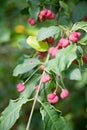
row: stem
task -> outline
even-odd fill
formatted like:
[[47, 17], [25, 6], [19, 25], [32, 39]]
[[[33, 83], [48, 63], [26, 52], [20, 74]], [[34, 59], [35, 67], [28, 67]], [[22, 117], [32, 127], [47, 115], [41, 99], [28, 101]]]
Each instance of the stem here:
[[62, 76], [61, 75], [60, 81], [61, 79], [61, 83], [64, 89], [66, 88], [64, 84]]
[[27, 78], [23, 84], [26, 84], [29, 79], [40, 69], [38, 68]]
[[[32, 117], [34, 110], [35, 106], [38, 96], [39, 91], [42, 83], [41, 84], [41, 79], [39, 85], [39, 86], [36, 94], [34, 100], [30, 114], [27, 125], [26, 130], [29, 130]], [[49, 54], [48, 53], [45, 63], [46, 66], [46, 62], [47, 63], [49, 58]], [[45, 69], [42, 74], [42, 77], [45, 73]]]

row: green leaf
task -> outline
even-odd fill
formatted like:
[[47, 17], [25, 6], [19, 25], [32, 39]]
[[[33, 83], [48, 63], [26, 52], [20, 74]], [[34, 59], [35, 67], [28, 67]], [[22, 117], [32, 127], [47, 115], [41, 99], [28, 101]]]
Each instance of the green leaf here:
[[85, 22], [81, 21], [83, 22], [78, 22], [74, 24], [71, 30], [71, 31], [84, 30], [86, 33], [87, 31], [87, 22]]
[[84, 17], [87, 13], [87, 1], [80, 1], [74, 8], [72, 14], [72, 18], [74, 22], [76, 22], [80, 20], [84, 19]]
[[36, 21], [38, 19], [38, 15], [40, 11], [40, 10], [39, 6], [35, 6], [35, 2], [33, 7], [32, 5], [29, 9], [30, 17], [33, 17]]
[[56, 59], [51, 59], [51, 61], [50, 59], [46, 65], [46, 68], [44, 68], [48, 71], [51, 71], [58, 75], [59, 73], [59, 69], [56, 62]]
[[19, 117], [19, 113], [21, 108], [23, 104], [25, 104], [28, 100], [29, 99], [23, 97], [21, 98], [20, 98], [16, 100], [11, 100], [8, 106], [2, 113], [2, 115], [0, 119], [0, 130], [9, 130], [14, 124]]
[[24, 40], [19, 41], [19, 45], [24, 48], [28, 48], [27, 49], [31, 48], [26, 42], [25, 38]]
[[35, 86], [39, 78], [39, 77], [40, 76], [35, 74], [29, 81], [26, 85], [26, 89], [20, 94], [20, 98], [16, 100], [11, 100], [7, 108], [2, 112], [2, 116], [0, 118], [0, 130], [9, 130], [15, 123], [18, 118], [19, 118], [20, 114], [19, 115], [22, 105], [29, 101], [28, 98], [30, 98], [32, 94], [35, 89]]
[[65, 71], [65, 77], [71, 80], [81, 80], [81, 78], [82, 78], [80, 69], [78, 68], [79, 67], [73, 64], [69, 67], [69, 69]]
[[85, 34], [84, 37], [82, 37], [79, 41], [80, 44], [83, 45], [87, 45], [87, 34]]
[[66, 48], [59, 50], [57, 55], [56, 58], [57, 65], [59, 69], [60, 73], [65, 70], [68, 69], [74, 59], [75, 60], [77, 58], [76, 49], [77, 51], [77, 46], [74, 44], [69, 45], [67, 48]]
[[25, 73], [29, 71], [35, 67], [39, 64], [40, 64], [40, 61], [39, 60], [34, 58], [29, 58], [31, 59], [25, 59], [23, 63], [16, 66], [16, 67], [13, 72], [13, 76], [19, 76], [17, 75], [21, 74]]
[[47, 42], [39, 41], [37, 41], [35, 36], [29, 36], [27, 39], [27, 43], [33, 48], [38, 51], [43, 52], [47, 51], [48, 50], [48, 46]]
[[43, 102], [41, 109], [40, 110], [42, 117], [42, 119], [44, 123], [44, 130], [64, 130], [64, 129], [66, 126], [67, 125], [66, 122], [63, 117], [60, 116], [60, 111], [56, 110], [52, 105], [46, 102], [44, 104]]
[[63, 1], [59, 1], [60, 6], [67, 12], [69, 12], [69, 8], [67, 4], [64, 2]]
[[40, 75], [36, 74], [34, 74], [34, 75], [27, 83], [26, 88], [20, 95], [20, 97], [23, 97], [30, 98], [30, 97], [32, 93], [35, 89], [35, 87], [37, 83], [40, 78]]
[[40, 29], [37, 36], [37, 40], [40, 41], [41, 41], [52, 36], [53, 36], [58, 33], [59, 35], [60, 31], [60, 28], [55, 26], [52, 26], [48, 27], [44, 27]]

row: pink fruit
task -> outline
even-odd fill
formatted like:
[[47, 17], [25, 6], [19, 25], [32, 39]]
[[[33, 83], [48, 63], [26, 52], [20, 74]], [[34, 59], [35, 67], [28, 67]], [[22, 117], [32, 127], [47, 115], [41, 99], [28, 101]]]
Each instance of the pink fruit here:
[[52, 11], [51, 10], [47, 10], [46, 18], [48, 18], [52, 15]]
[[45, 9], [41, 11], [40, 14], [41, 16], [45, 16], [47, 14], [48, 10], [46, 9]]
[[32, 24], [32, 26], [36, 24], [35, 20], [33, 19], [35, 18], [29, 18], [28, 21], [30, 24], [31, 26]]
[[62, 91], [60, 95], [61, 98], [63, 99], [69, 96], [69, 91], [66, 89], [62, 89]]
[[66, 48], [69, 44], [69, 40], [65, 38], [61, 38], [59, 41], [57, 46], [59, 47], [57, 48]]
[[56, 94], [52, 93], [47, 95], [47, 99], [49, 103], [53, 103], [53, 104], [58, 102], [59, 100], [59, 98]]
[[76, 42], [78, 42], [81, 36], [81, 33], [79, 32], [74, 32], [76, 31], [72, 32], [71, 33], [69, 37], [69, 40], [75, 43]]
[[55, 17], [56, 17], [54, 13], [52, 12], [50, 16], [49, 15], [48, 19], [55, 19]]
[[16, 86], [18, 92], [22, 92], [26, 89], [25, 88], [24, 84], [20, 83]]
[[44, 74], [41, 78], [41, 82], [44, 83], [49, 82], [51, 79], [49, 75], [48, 74]]
[[58, 53], [58, 48], [56, 47], [50, 47], [48, 53], [49, 51], [49, 53], [52, 57], [56, 57], [57, 51]]
[[51, 10], [45, 9], [41, 11], [38, 16], [39, 21], [42, 22], [46, 20], [47, 19], [54, 19], [55, 17], [55, 15]]
[[56, 94], [52, 93], [50, 94], [49, 95], [48, 93], [47, 98], [51, 100], [55, 98]]
[[36, 91], [38, 91], [39, 85], [36, 85], [35, 89], [36, 87]]

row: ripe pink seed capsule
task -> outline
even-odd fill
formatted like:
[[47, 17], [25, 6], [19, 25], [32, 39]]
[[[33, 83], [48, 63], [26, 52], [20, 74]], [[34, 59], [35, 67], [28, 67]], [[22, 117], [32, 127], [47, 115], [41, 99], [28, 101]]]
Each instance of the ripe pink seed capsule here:
[[45, 83], [51, 80], [50, 76], [48, 74], [44, 74], [41, 78], [41, 82], [44, 83]]
[[16, 86], [18, 92], [22, 92], [26, 89], [25, 88], [24, 84], [20, 83]]
[[51, 100], [55, 98], [56, 94], [52, 93], [47, 95], [47, 99], [50, 99]]
[[81, 36], [81, 33], [79, 32], [71, 32], [70, 37], [69, 35], [69, 40], [75, 43], [76, 42], [78, 42]]
[[66, 89], [62, 89], [62, 91], [60, 95], [61, 98], [63, 99], [69, 96], [69, 91]]
[[49, 54], [53, 57], [56, 57], [57, 51], [58, 53], [58, 48], [56, 47], [53, 47], [49, 48], [49, 52], [48, 50]]
[[57, 48], [66, 48], [69, 44], [69, 40], [65, 38], [61, 38], [59, 41], [57, 46], [59, 47]]
[[36, 24], [35, 20], [33, 19], [35, 18], [29, 18], [28, 21], [30, 24], [31, 26], [32, 24], [32, 26]]
[[49, 103], [53, 103], [53, 104], [58, 102], [59, 100], [59, 98], [56, 94], [52, 93], [47, 95], [47, 99]]
[[47, 10], [46, 18], [48, 18], [52, 15], [52, 11], [51, 10]]
[[36, 85], [35, 89], [36, 87], [36, 91], [38, 91], [39, 85]]
[[55, 17], [56, 17], [54, 13], [52, 12], [50, 16], [49, 15], [48, 19], [55, 19]]
[[45, 16], [47, 14], [48, 10], [46, 9], [45, 9], [41, 11], [40, 14], [41, 16]]

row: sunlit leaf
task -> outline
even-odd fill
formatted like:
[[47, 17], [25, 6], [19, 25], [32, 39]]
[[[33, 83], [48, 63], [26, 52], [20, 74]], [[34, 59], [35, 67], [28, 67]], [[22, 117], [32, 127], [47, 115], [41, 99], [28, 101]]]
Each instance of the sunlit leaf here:
[[34, 36], [29, 36], [27, 39], [27, 43], [33, 48], [38, 51], [43, 52], [47, 51], [48, 50], [48, 46], [47, 42], [40, 41], [40, 42], [36, 40], [36, 37]]

